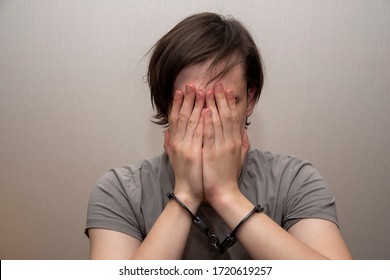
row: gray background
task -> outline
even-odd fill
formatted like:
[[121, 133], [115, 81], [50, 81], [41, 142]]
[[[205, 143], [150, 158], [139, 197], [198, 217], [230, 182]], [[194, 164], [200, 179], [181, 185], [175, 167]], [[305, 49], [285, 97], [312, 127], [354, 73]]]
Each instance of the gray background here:
[[266, 81], [260, 102], [255, 110], [249, 130], [252, 146], [284, 154], [293, 154], [312, 161], [328, 182], [337, 201], [342, 234], [356, 259], [390, 259], [388, 208], [390, 204], [390, 125], [390, 8], [389, 1], [182, 1], [104, 1], [0, 0], [0, 259], [84, 259], [88, 257], [88, 240], [83, 233], [89, 194], [97, 179], [109, 168], [135, 162], [162, 152], [162, 129], [150, 122], [152, 113], [145, 75], [147, 59], [143, 57], [152, 44], [181, 19], [196, 12], [209, 11], [235, 16], [251, 30], [262, 53], [266, 69]]

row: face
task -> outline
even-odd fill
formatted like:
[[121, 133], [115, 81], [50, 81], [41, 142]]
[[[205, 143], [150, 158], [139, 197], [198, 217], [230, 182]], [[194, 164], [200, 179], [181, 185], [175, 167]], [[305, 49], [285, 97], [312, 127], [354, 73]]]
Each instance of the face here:
[[236, 102], [236, 106], [242, 127], [244, 130], [246, 118], [252, 114], [255, 103], [254, 97], [255, 89], [247, 89], [247, 81], [244, 72], [243, 66], [240, 64], [235, 67], [223, 77], [210, 82], [211, 79], [221, 72], [222, 66], [217, 66], [210, 70], [209, 67], [211, 61], [207, 61], [207, 62], [191, 66], [181, 71], [177, 77], [174, 86], [174, 90], [181, 90], [183, 93], [187, 84], [191, 84], [195, 86], [197, 90], [202, 90], [206, 93], [208, 89], [213, 89], [214, 85], [218, 83], [222, 83], [225, 90], [230, 90], [233, 92]]

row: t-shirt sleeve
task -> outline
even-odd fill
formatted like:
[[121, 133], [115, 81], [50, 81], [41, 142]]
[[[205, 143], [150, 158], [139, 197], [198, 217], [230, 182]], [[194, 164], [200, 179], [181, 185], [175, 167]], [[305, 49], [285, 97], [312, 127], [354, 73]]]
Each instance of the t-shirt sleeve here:
[[312, 218], [324, 219], [332, 222], [338, 225], [337, 213], [336, 212], [335, 200], [331, 193], [329, 188], [322, 177], [317, 170], [313, 167], [311, 163], [300, 159], [296, 159], [290, 172], [286, 172], [285, 176], [290, 177], [285, 179], [291, 182], [285, 202], [283, 213], [283, 227], [287, 230], [301, 219]]
[[139, 214], [140, 210], [141, 190], [136, 188], [136, 178], [129, 168], [112, 169], [101, 178], [93, 189], [91, 193], [88, 206], [86, 227], [85, 232], [88, 237], [88, 229], [93, 228], [109, 229], [127, 234], [141, 240], [143, 239], [140, 227]]

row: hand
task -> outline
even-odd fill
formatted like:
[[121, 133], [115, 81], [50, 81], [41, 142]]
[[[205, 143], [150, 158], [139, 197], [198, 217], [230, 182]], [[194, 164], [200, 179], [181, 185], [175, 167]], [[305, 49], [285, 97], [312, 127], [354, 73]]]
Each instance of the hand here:
[[213, 90], [209, 90], [206, 95], [206, 100], [207, 108], [203, 110], [202, 114], [203, 120], [203, 131], [204, 135], [203, 144], [203, 180], [205, 199], [212, 205], [216, 201], [223, 196], [237, 194], [238, 188], [238, 181], [242, 168], [244, 160], [250, 146], [247, 133], [240, 121], [233, 92], [224, 90], [223, 85], [219, 83], [215, 86]]
[[200, 203], [203, 199], [202, 166], [203, 121], [201, 113], [205, 102], [205, 95], [203, 91], [197, 91], [193, 85], [187, 85], [184, 93], [177, 89], [174, 94], [174, 98], [169, 118], [169, 129], [165, 130], [164, 148], [169, 157], [171, 163], [175, 174], [175, 193], [180, 199], [184, 200], [188, 199]]

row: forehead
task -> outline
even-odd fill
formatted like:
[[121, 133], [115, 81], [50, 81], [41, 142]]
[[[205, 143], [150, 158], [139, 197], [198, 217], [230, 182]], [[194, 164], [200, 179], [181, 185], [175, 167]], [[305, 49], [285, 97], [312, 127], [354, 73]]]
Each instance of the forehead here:
[[242, 63], [238, 64], [222, 77], [214, 78], [223, 71], [226, 66], [222, 63], [210, 68], [211, 60], [203, 63], [193, 65], [186, 68], [181, 71], [176, 78], [174, 85], [174, 90], [179, 89], [183, 91], [186, 85], [190, 83], [194, 85], [197, 89], [201, 89], [206, 90], [211, 89], [213, 85], [219, 82], [223, 83], [225, 89], [229, 89], [235, 92], [242, 90], [243, 86], [246, 90], [246, 81]]

